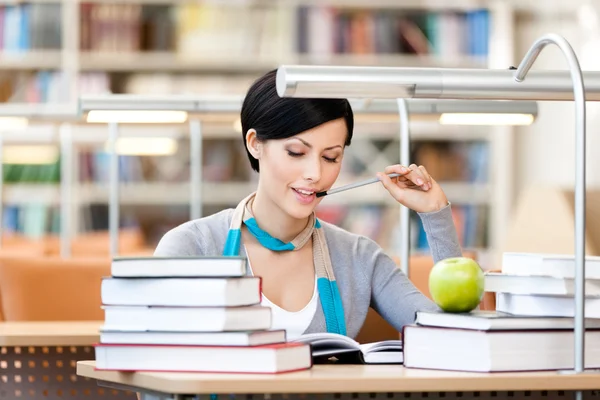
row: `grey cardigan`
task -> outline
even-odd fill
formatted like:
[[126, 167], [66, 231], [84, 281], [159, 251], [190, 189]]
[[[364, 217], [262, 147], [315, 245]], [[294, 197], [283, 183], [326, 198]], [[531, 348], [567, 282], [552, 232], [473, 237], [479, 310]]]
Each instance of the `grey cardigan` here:
[[[437, 306], [419, 291], [389, 256], [385, 254], [381, 247], [369, 238], [348, 232], [334, 225], [321, 221], [325, 234], [335, 275], [343, 305], [348, 336], [354, 338], [361, 329], [370, 306], [398, 331], [405, 325], [414, 323], [416, 310], [438, 310]], [[161, 239], [155, 250], [154, 256], [176, 256], [221, 255], [225, 244], [233, 209], [226, 209], [215, 214], [184, 223], [168, 231]], [[430, 248], [435, 262], [445, 258], [462, 255], [449, 205], [439, 211], [419, 214], [424, 226]], [[305, 333], [316, 332], [327, 332], [322, 308], [317, 306], [317, 311]], [[246, 256], [244, 246], [240, 247], [240, 256]]]

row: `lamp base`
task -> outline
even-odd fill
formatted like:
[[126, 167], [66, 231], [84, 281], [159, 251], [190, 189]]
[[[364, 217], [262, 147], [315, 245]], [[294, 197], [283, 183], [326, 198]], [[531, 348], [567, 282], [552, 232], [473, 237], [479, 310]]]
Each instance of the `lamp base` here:
[[565, 375], [590, 374], [598, 374], [600, 371], [600, 369], [587, 369], [581, 372], [576, 372], [575, 370], [569, 369], [571, 370], [560, 370], [556, 371], [560, 374]]

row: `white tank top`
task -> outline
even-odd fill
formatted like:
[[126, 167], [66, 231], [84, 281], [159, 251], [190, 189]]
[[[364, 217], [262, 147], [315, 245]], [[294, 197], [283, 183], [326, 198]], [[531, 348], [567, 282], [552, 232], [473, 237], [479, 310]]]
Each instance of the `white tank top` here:
[[[314, 291], [311, 299], [307, 305], [299, 311], [293, 312], [288, 311], [272, 303], [265, 295], [261, 293], [261, 305], [267, 307], [271, 308], [272, 317], [271, 330], [277, 330], [281, 329], [286, 331], [286, 336], [288, 341], [296, 339], [303, 334], [310, 324], [316, 312], [319, 298], [317, 287], [317, 278], [315, 273]], [[251, 274], [254, 275], [249, 259], [248, 264]]]

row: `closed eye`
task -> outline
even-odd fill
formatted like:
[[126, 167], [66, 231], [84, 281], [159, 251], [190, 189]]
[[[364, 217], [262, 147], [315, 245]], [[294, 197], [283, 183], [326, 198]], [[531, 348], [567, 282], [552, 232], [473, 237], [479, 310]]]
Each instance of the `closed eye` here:
[[296, 153], [289, 150], [287, 152], [289, 156], [294, 157], [299, 157], [303, 155], [302, 153]]
[[337, 162], [337, 158], [333, 158], [323, 157], [327, 162], [329, 162], [333, 163]]

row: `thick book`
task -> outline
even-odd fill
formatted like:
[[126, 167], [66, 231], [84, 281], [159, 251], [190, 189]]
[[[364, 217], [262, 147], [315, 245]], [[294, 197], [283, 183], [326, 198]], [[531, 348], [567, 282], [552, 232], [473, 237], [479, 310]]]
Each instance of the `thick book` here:
[[247, 275], [247, 259], [244, 257], [222, 256], [224, 257], [195, 256], [197, 257], [117, 257], [112, 260], [111, 267], [111, 275], [114, 277], [167, 277], [235, 277]]
[[261, 278], [253, 276], [245, 277], [221, 278], [116, 278], [108, 277], [103, 279], [101, 283], [101, 300], [103, 305], [168, 306], [191, 306], [204, 307], [213, 306], [218, 307], [255, 305], [261, 302]]
[[271, 327], [272, 316], [270, 308], [258, 305], [243, 307], [172, 307], [150, 306], [106, 306], [102, 306], [105, 315], [103, 328], [107, 330], [124, 331], [181, 331], [204, 332], [264, 330]]
[[[550, 276], [558, 278], [575, 278], [575, 258], [573, 254], [528, 253], [510, 252], [504, 252], [502, 260], [502, 272], [506, 274], [516, 275], [545, 276]], [[586, 279], [600, 279], [600, 256], [592, 256], [588, 255], [585, 259]]]
[[[477, 372], [499, 372], [553, 370], [570, 370], [574, 368], [574, 330], [513, 330], [484, 331], [465, 329], [457, 329], [410, 325], [403, 328], [404, 356], [404, 367], [417, 368]], [[585, 368], [595, 369], [600, 367], [600, 330], [585, 330]]]
[[[467, 313], [426, 312], [422, 311], [417, 312], [415, 323], [423, 326], [465, 329], [489, 331], [494, 330], [536, 330], [559, 329], [574, 329], [574, 319], [566, 317], [544, 317], [515, 315], [499, 311], [475, 310]], [[592, 328], [600, 328], [600, 320], [592, 319], [586, 320], [586, 326]]]
[[[487, 272], [484, 277], [484, 284], [486, 292], [498, 292], [518, 294], [545, 295], [575, 296], [575, 280], [572, 278], [564, 278], [551, 276], [519, 275], [505, 273]], [[585, 284], [585, 292], [587, 296], [600, 296], [600, 279], [590, 279], [586, 277]]]
[[390, 340], [371, 343], [361, 344], [349, 337], [343, 335], [332, 333], [312, 333], [302, 335], [292, 342], [310, 344], [313, 357], [320, 362], [325, 362], [334, 357], [338, 360], [344, 363], [373, 364], [401, 364], [403, 360], [402, 345], [402, 340]]
[[182, 372], [230, 373], [263, 373], [267, 374], [287, 372], [309, 369], [312, 365], [312, 358], [309, 345], [298, 343], [285, 343], [281, 344], [248, 347], [232, 346], [200, 346], [166, 345], [100, 344], [95, 345], [95, 351], [96, 369], [100, 370]]
[[179, 345], [204, 346], [256, 346], [286, 342], [286, 330], [272, 330], [237, 332], [184, 332], [162, 331], [121, 331], [107, 330], [103, 328], [100, 331], [100, 343], [107, 344], [114, 344]]

